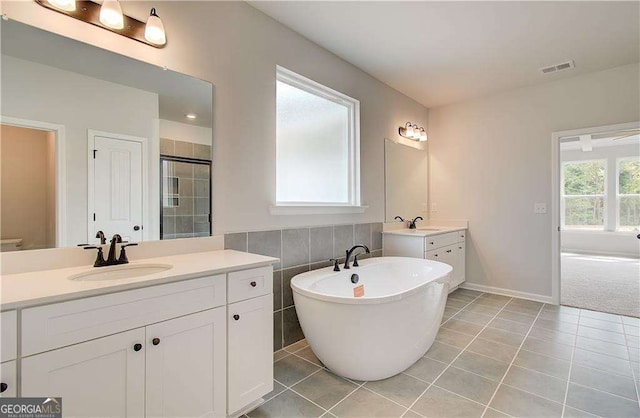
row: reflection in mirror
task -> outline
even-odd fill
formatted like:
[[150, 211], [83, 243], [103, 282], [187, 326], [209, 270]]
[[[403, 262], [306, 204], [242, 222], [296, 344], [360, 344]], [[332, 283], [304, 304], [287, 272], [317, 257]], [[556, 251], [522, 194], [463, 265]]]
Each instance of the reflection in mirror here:
[[418, 145], [415, 147], [390, 140], [385, 138], [385, 222], [394, 222], [395, 216], [400, 216], [405, 219], [412, 219], [420, 215], [427, 220], [428, 204], [427, 200], [428, 186], [428, 153]]
[[100, 242], [95, 233], [102, 230], [108, 238], [117, 233], [127, 241], [136, 241], [207, 236], [211, 235], [211, 205], [212, 113], [213, 89], [210, 83], [123, 56], [13, 21], [1, 21], [1, 109], [0, 164], [2, 179], [0, 206], [2, 251], [48, 248]]

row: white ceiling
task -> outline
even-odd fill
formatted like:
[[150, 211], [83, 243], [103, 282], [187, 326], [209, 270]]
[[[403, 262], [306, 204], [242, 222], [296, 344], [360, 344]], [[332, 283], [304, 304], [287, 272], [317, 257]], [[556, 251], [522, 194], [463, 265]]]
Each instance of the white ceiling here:
[[[640, 61], [640, 2], [397, 2], [251, 1], [251, 5], [394, 88], [428, 107], [434, 107], [524, 86], [550, 81], [615, 67]], [[539, 68], [563, 62], [574, 59], [576, 69], [542, 76]]]
[[[158, 94], [160, 118], [173, 121], [211, 128], [213, 121], [212, 111], [213, 95], [213, 84], [173, 71], [166, 71], [159, 67], [36, 28], [12, 20], [0, 22], [1, 53], [110, 82], [119, 84]], [[192, 121], [184, 116], [188, 113], [196, 113], [197, 119]]]

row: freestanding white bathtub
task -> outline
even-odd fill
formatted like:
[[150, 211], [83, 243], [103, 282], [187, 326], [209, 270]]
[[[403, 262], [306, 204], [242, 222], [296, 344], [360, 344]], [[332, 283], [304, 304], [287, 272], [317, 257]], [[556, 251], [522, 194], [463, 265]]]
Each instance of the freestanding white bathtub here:
[[[336, 374], [353, 379], [367, 381], [384, 379], [402, 372], [423, 356], [433, 343], [441, 321], [449, 288], [448, 277], [452, 269], [449, 265], [429, 260], [400, 257], [384, 257], [360, 260], [360, 266], [334, 273], [333, 266], [295, 276], [291, 282], [297, 314], [308, 343], [321, 361]], [[354, 297], [354, 288], [364, 284], [364, 297]], [[352, 284], [352, 274], [358, 274], [358, 283]]]

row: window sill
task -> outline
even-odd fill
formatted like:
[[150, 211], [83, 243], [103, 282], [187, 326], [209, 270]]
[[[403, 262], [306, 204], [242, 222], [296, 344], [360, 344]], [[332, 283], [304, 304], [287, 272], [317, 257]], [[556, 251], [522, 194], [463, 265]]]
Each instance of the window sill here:
[[341, 214], [355, 214], [364, 213], [368, 206], [327, 205], [326, 206], [318, 205], [278, 205], [274, 206], [270, 206], [270, 211], [271, 215], [318, 215]]

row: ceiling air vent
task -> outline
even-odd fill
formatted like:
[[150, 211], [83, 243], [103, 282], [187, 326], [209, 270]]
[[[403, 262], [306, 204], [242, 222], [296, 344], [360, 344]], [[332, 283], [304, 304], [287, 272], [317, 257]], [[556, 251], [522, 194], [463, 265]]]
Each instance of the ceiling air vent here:
[[540, 69], [541, 73], [543, 74], [547, 74], [564, 70], [575, 68], [575, 65], [573, 61], [568, 61], [566, 62], [565, 62], [546, 67]]

